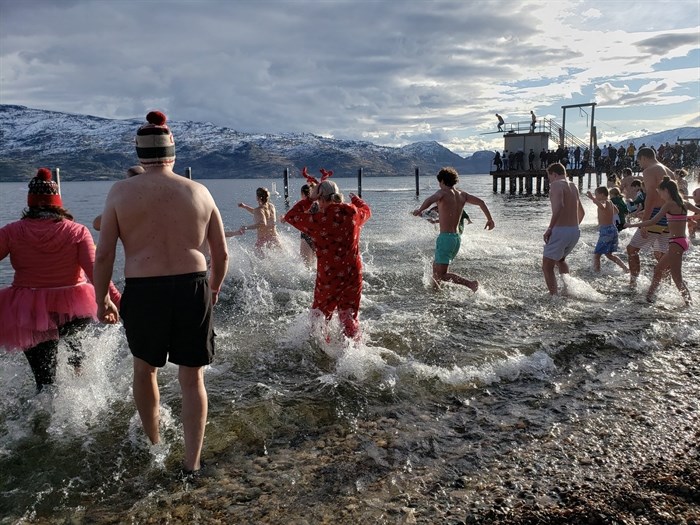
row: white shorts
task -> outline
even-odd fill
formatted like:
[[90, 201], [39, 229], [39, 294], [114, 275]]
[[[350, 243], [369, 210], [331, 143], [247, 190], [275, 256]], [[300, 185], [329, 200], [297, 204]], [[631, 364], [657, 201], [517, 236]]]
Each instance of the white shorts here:
[[638, 228], [627, 246], [643, 250], [650, 249], [654, 252], [667, 253], [668, 249], [670, 234], [668, 233], [660, 233], [648, 232], [646, 238], [642, 237], [642, 230]]
[[573, 249], [577, 243], [580, 237], [580, 230], [578, 226], [556, 226], [552, 228], [552, 232], [548, 242], [545, 245], [543, 253], [544, 257], [557, 261], [563, 260]]

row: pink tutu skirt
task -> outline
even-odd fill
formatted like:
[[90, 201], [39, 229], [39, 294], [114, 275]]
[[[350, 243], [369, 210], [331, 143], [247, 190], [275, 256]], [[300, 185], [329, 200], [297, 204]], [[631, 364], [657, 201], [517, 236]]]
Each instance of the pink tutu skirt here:
[[59, 339], [58, 328], [69, 321], [80, 318], [91, 318], [96, 320], [96, 305], [94, 287], [86, 282], [72, 286], [53, 288], [32, 288], [11, 286], [0, 290], [0, 346], [10, 351], [25, 350], [45, 341]]

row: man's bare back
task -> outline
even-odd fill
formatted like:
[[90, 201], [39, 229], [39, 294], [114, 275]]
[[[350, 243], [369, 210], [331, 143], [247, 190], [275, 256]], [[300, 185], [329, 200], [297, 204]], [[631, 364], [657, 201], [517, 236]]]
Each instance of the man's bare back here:
[[141, 277], [183, 274], [207, 270], [206, 258], [200, 249], [206, 240], [209, 228], [217, 228], [218, 211], [211, 196], [204, 186], [176, 174], [167, 168], [151, 168], [141, 176], [117, 182], [111, 190], [106, 203], [106, 209], [113, 213], [119, 236], [124, 246], [125, 256], [125, 277]]
[[646, 197], [644, 207], [644, 220], [649, 219], [654, 208], [660, 208], [664, 202], [660, 195], [656, 190], [662, 181], [664, 176], [668, 175], [672, 175], [672, 171], [667, 168], [662, 164], [658, 162], [653, 162], [645, 166], [643, 173], [644, 186], [646, 190]]
[[437, 202], [439, 217], [440, 233], [456, 233], [457, 229], [464, 205], [468, 202], [469, 194], [460, 190], [453, 188], [438, 191], [440, 195]]
[[553, 181], [550, 185], [549, 191], [553, 214], [553, 221], [549, 227], [560, 226], [578, 226], [583, 216], [578, 190], [575, 184], [563, 178]]

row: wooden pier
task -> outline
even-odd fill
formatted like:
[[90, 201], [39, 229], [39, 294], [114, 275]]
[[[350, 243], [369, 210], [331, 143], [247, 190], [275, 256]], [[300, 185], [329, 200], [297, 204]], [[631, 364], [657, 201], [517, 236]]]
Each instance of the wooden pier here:
[[[547, 195], [549, 190], [549, 183], [546, 170], [542, 169], [537, 170], [507, 170], [495, 171], [489, 172], [493, 179], [493, 193], [499, 193], [499, 180], [500, 182], [500, 193], [504, 194], [507, 190], [510, 195], [520, 194], [531, 195]], [[567, 170], [567, 176], [572, 183], [577, 178], [579, 192], [583, 192], [584, 178], [587, 174], [588, 189], [591, 189], [592, 177], [593, 173], [590, 171], [585, 172], [579, 169]], [[596, 173], [596, 188], [602, 184], [602, 176]]]

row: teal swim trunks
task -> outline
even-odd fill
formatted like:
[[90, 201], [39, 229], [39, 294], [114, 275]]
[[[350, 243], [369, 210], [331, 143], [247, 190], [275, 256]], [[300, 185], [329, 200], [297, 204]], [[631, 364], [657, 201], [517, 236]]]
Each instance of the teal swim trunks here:
[[434, 262], [438, 264], [449, 264], [454, 259], [458, 252], [460, 247], [461, 239], [460, 235], [457, 233], [440, 233], [437, 238], [434, 258]]

